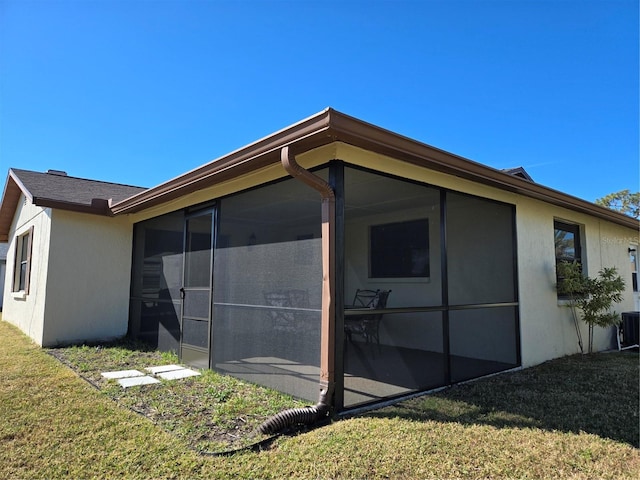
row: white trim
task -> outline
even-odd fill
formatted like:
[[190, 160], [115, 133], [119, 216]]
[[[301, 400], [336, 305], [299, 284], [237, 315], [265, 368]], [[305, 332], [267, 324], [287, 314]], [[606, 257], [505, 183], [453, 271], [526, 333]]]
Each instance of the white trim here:
[[20, 290], [20, 291], [11, 292], [12, 299], [13, 298], [18, 300], [22, 300], [26, 299], [27, 294], [26, 293], [24, 290]]

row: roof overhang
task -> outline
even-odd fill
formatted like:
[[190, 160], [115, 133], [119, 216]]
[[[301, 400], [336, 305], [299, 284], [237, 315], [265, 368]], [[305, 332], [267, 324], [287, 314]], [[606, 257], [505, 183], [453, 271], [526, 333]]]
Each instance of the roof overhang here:
[[280, 161], [280, 150], [287, 145], [295, 155], [338, 141], [416, 165], [543, 201], [558, 206], [597, 217], [627, 227], [638, 229], [638, 220], [618, 212], [540, 185], [524, 179], [444, 151], [370, 124], [328, 108], [315, 115], [182, 175], [111, 206], [111, 211], [115, 214], [133, 213], [152, 207], [215, 184], [235, 178]]
[[21, 194], [24, 187], [15, 176], [10, 169], [0, 203], [0, 242], [8, 242], [8, 235]]
[[16, 174], [10, 168], [2, 198], [0, 202], [0, 242], [7, 242], [10, 229], [22, 193], [31, 204], [45, 208], [52, 208], [76, 212], [110, 216], [112, 214], [107, 201], [97, 199], [93, 201], [91, 205], [86, 205], [68, 202], [42, 197], [34, 197], [31, 193], [24, 185]]
[[638, 220], [618, 212], [563, 193], [510, 174], [444, 151], [370, 124], [328, 108], [317, 114], [155, 187], [146, 190], [125, 200], [109, 205], [104, 201], [96, 201], [89, 206], [33, 196], [10, 169], [0, 206], [0, 242], [6, 241], [22, 193], [33, 205], [100, 215], [112, 215], [134, 213], [175, 199], [213, 185], [236, 178], [267, 166], [280, 163], [280, 151], [285, 146], [289, 146], [293, 154], [297, 155], [334, 142], [341, 142], [419, 166], [543, 201], [558, 206], [606, 220], [629, 228], [638, 229]]

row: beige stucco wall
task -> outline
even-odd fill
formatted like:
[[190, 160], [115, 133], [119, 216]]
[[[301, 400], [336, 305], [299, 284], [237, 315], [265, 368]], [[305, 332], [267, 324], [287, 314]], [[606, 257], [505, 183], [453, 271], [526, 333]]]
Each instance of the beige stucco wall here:
[[[2, 318], [18, 327], [40, 345], [47, 346], [76, 341], [109, 339], [126, 334], [128, 322], [128, 308], [132, 230], [128, 218], [111, 218], [36, 207], [22, 197], [18, 205], [9, 237]], [[11, 292], [15, 260], [15, 239], [34, 226], [29, 294]]]
[[50, 239], [50, 252], [46, 292], [45, 324], [42, 340], [43, 346], [80, 341], [103, 340], [123, 336], [127, 332], [132, 243], [132, 228], [128, 218], [112, 218], [53, 209]]
[[[21, 195], [9, 234], [9, 243], [6, 268], [2, 318], [18, 327], [37, 343], [42, 345], [46, 290], [46, 282], [48, 267], [50, 230], [51, 226], [51, 210], [34, 206]], [[30, 290], [28, 295], [18, 292], [11, 292], [12, 288], [15, 262], [15, 247], [16, 237], [28, 232], [32, 226], [34, 227], [32, 248], [30, 286]]]
[[[548, 359], [579, 352], [577, 337], [573, 324], [570, 311], [565, 302], [558, 301], [555, 289], [554, 219], [559, 219], [580, 225], [583, 244], [583, 256], [586, 273], [594, 278], [602, 268], [615, 266], [627, 285], [622, 303], [616, 305], [615, 312], [630, 311], [634, 309], [628, 251], [629, 243], [638, 237], [637, 232], [611, 223], [527, 198], [522, 197], [517, 199], [517, 216], [520, 302], [523, 366], [534, 365]], [[604, 350], [615, 346], [614, 329], [596, 328], [594, 332], [594, 350]], [[587, 326], [580, 322], [585, 349], [587, 340]]]

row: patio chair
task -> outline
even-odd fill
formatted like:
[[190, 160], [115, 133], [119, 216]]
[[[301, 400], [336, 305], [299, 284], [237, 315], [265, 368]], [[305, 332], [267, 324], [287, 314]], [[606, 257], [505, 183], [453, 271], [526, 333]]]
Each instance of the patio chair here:
[[[370, 314], [362, 314], [345, 317], [345, 324], [344, 328], [347, 339], [352, 342], [354, 334], [363, 336], [365, 343], [370, 343], [374, 340], [379, 347], [379, 324], [384, 314], [380, 312]], [[387, 303], [391, 290], [379, 290], [357, 289], [353, 301], [352, 308], [368, 308], [376, 310], [380, 310], [386, 308]]]

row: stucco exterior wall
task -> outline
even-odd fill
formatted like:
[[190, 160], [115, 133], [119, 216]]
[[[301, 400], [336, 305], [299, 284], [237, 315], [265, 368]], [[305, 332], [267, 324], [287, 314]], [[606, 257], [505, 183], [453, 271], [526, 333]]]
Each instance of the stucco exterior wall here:
[[[4, 321], [14, 324], [40, 345], [43, 345], [44, 318], [49, 251], [49, 243], [51, 223], [51, 210], [32, 205], [21, 195], [9, 234], [9, 242], [6, 267], [2, 317]], [[34, 227], [32, 244], [30, 286], [29, 294], [26, 295], [18, 292], [12, 292], [16, 247], [15, 248], [16, 237], [28, 232], [32, 226]]]
[[45, 315], [45, 325], [41, 343], [46, 346], [73, 342], [111, 339], [125, 335], [127, 331], [132, 245], [132, 227], [127, 218], [113, 218], [56, 210], [52, 214], [48, 276], [46, 286], [47, 291]]
[[[615, 266], [626, 283], [623, 302], [615, 306], [617, 313], [633, 310], [634, 306], [628, 251], [630, 241], [637, 236], [637, 232], [602, 220], [546, 204], [532, 199], [517, 198], [517, 215], [520, 301], [523, 366], [535, 365], [548, 359], [579, 352], [577, 338], [570, 311], [565, 302], [557, 299], [555, 281], [554, 219], [563, 220], [580, 225], [583, 248], [583, 265], [588, 275], [594, 278], [603, 267]], [[605, 350], [616, 346], [614, 329], [594, 328], [594, 351]], [[587, 348], [587, 325], [580, 321], [584, 347]]]

